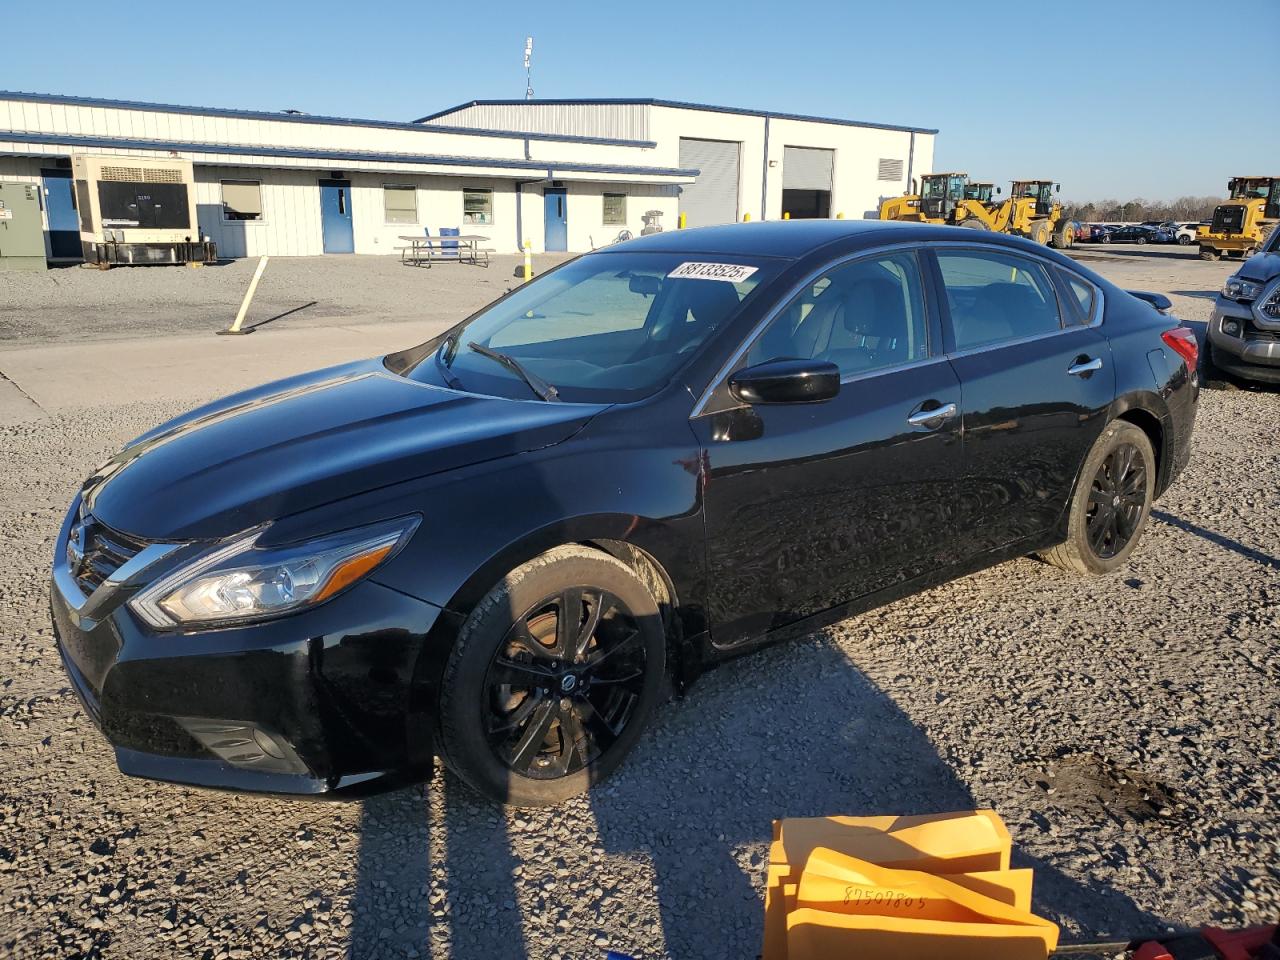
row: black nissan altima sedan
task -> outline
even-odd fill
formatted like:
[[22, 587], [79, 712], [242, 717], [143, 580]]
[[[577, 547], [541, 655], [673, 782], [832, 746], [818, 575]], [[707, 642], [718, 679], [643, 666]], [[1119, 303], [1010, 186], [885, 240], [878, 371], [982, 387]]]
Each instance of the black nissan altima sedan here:
[[1159, 295], [1127, 293], [1061, 254], [1019, 239], [945, 227], [875, 222], [791, 221], [693, 229], [641, 238], [570, 260], [413, 349], [278, 381], [207, 405], [142, 435], [95, 471], [75, 498], [56, 541], [51, 613], [68, 676], [125, 773], [188, 784], [298, 794], [357, 794], [429, 777], [437, 755], [465, 782], [495, 800], [528, 806], [562, 800], [609, 774], [635, 744], [660, 703], [715, 662], [1007, 559], [1033, 553], [1077, 575], [1109, 574], [1136, 548], [1152, 505], [1187, 463], [1197, 403], [1196, 341]]

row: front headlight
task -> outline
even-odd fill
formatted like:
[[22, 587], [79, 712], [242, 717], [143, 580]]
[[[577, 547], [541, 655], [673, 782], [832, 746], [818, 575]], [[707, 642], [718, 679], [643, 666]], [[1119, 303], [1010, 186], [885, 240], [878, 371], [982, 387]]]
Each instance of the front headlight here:
[[256, 547], [262, 529], [210, 552], [157, 582], [128, 602], [131, 609], [151, 626], [164, 629], [196, 624], [207, 625], [271, 618], [324, 602], [359, 580], [394, 555], [416, 530], [420, 519], [415, 516], [354, 529], [297, 544], [266, 548]]
[[1264, 283], [1247, 280], [1237, 276], [1231, 276], [1226, 281], [1222, 289], [1222, 295], [1228, 299], [1240, 301], [1251, 301], [1256, 299], [1261, 293]]

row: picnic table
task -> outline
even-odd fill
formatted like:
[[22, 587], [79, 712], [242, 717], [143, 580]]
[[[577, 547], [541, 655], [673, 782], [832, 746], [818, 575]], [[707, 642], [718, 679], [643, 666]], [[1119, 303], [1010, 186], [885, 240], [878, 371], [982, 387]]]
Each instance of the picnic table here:
[[490, 249], [478, 246], [481, 242], [489, 240], [487, 236], [468, 234], [451, 236], [401, 235], [400, 240], [409, 242], [408, 246], [399, 247], [402, 257], [402, 263], [430, 266], [433, 261], [448, 260], [488, 265]]

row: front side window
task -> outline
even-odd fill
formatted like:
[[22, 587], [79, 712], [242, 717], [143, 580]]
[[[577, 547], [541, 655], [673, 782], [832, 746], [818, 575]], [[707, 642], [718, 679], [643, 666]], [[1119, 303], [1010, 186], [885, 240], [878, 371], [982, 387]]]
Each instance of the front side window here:
[[780, 270], [779, 262], [765, 258], [697, 256], [689, 254], [604, 252], [583, 256], [535, 280], [450, 331], [445, 339], [388, 359], [388, 367], [423, 383], [515, 399], [533, 399], [533, 393], [520, 376], [469, 344], [505, 354], [555, 388], [563, 401], [622, 402], [647, 396], [661, 387], [736, 315], [745, 301]]
[[464, 224], [491, 225], [493, 221], [493, 190], [485, 188], [468, 188], [463, 190], [463, 220]]
[[1048, 274], [1042, 265], [1032, 260], [995, 251], [941, 251], [937, 253], [949, 306], [957, 350], [964, 350], [1056, 331], [1062, 327], [1056, 295]]
[[607, 193], [603, 194], [603, 225], [625, 225], [627, 221], [626, 214], [626, 194]]
[[416, 188], [411, 185], [394, 185], [388, 184], [383, 187], [385, 222], [389, 224], [416, 224], [418, 220], [416, 197]]
[[261, 221], [263, 217], [263, 209], [260, 181], [250, 180], [222, 180], [221, 184], [223, 209], [223, 219], [227, 221]]
[[748, 352], [747, 365], [783, 358], [816, 359], [834, 362], [845, 377], [928, 357], [927, 329], [920, 267], [915, 253], [901, 253], [855, 261], [836, 267], [808, 286], [774, 319]]

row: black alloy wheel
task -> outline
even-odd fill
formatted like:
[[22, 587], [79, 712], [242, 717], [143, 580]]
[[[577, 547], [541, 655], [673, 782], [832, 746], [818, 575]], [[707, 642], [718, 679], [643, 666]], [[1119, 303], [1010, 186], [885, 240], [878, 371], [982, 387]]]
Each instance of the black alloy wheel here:
[[1151, 440], [1141, 428], [1129, 421], [1115, 420], [1104, 429], [1083, 462], [1067, 513], [1063, 541], [1040, 554], [1041, 558], [1072, 573], [1089, 576], [1105, 575], [1122, 567], [1139, 543], [1155, 498], [1156, 460]]
[[1089, 506], [1086, 518], [1087, 537], [1090, 548], [1099, 559], [1110, 560], [1124, 549], [1137, 531], [1143, 518], [1147, 501], [1147, 478], [1144, 460], [1134, 444], [1124, 443], [1113, 448], [1102, 462], [1093, 479], [1089, 495]]
[[487, 706], [487, 739], [496, 756], [514, 773], [534, 779], [556, 779], [581, 771], [599, 759], [623, 734], [644, 694], [646, 675], [646, 651], [637, 621], [619, 598], [604, 590], [574, 586], [542, 602], [519, 618], [511, 627], [491, 661], [485, 681]]

